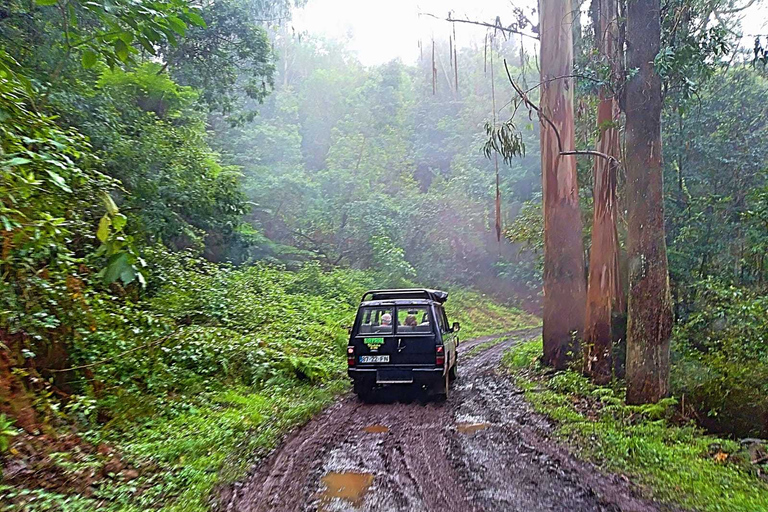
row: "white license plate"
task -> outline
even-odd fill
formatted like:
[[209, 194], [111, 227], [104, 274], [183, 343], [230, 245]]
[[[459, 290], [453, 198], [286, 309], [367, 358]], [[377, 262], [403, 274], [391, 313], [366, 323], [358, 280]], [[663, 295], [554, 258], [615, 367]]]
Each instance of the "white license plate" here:
[[390, 359], [390, 355], [362, 355], [359, 359], [360, 364], [371, 363], [388, 363]]

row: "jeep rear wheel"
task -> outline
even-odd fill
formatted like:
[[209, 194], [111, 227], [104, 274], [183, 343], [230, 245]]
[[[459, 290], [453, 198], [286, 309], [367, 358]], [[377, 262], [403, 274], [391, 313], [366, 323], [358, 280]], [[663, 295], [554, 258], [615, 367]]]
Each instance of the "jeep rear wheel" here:
[[449, 371], [449, 377], [450, 381], [453, 381], [458, 378], [457, 370], [458, 362], [456, 361]]
[[444, 375], [438, 391], [438, 394], [442, 399], [447, 400], [449, 396], [450, 386], [450, 371], [445, 371]]

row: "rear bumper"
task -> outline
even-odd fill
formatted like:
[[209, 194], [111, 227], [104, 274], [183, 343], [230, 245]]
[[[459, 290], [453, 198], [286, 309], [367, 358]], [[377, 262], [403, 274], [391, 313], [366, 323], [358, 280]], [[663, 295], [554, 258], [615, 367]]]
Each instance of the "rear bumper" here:
[[[444, 368], [440, 367], [429, 367], [423, 368], [402, 367], [398, 368], [348, 368], [348, 376], [355, 382], [364, 382], [371, 385], [378, 384], [430, 384], [441, 379], [444, 373]], [[392, 378], [384, 376], [378, 374], [380, 370], [384, 372], [388, 371], [396, 371], [399, 373], [407, 372], [410, 376], [410, 378], [400, 376]]]

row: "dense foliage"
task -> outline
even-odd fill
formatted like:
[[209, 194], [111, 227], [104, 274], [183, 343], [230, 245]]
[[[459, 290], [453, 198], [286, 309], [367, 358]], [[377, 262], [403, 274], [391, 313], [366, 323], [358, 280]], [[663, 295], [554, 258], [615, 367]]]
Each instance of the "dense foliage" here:
[[[315, 259], [325, 264], [342, 264], [360, 268], [387, 268], [394, 280], [418, 278], [438, 283], [455, 281], [510, 295], [513, 290], [536, 301], [538, 276], [532, 256], [504, 239], [498, 243], [494, 233], [494, 164], [482, 154], [482, 127], [491, 115], [492, 86], [481, 55], [466, 49], [457, 56], [459, 91], [442, 79], [433, 95], [426, 57], [415, 68], [396, 61], [365, 70], [338, 44], [311, 37], [299, 39], [279, 38], [276, 44], [283, 63], [278, 72], [276, 91], [268, 98], [253, 124], [231, 127], [226, 123], [217, 123], [217, 147], [228, 162], [242, 167], [246, 192], [254, 205], [248, 218], [270, 241], [250, 248], [241, 259], [267, 257], [289, 262]], [[502, 165], [503, 217], [512, 220], [524, 201], [533, 199], [539, 186], [537, 153], [533, 148], [526, 158]], [[493, 50], [510, 55], [516, 50], [510, 41]], [[513, 72], [531, 77], [533, 68], [519, 68], [519, 57]], [[535, 148], [533, 125], [525, 137]], [[502, 91], [505, 81], [497, 75], [495, 87]]]

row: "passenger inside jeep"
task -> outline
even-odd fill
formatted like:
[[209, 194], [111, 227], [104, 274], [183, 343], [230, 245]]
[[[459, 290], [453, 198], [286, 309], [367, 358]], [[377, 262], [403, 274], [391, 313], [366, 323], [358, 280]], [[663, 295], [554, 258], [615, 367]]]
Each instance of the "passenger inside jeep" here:
[[404, 308], [398, 308], [398, 333], [404, 334], [411, 333], [428, 333], [432, 331], [429, 321], [429, 315], [426, 307], [410, 307], [406, 309]]
[[365, 308], [363, 312], [363, 319], [361, 324], [359, 334], [385, 334], [392, 333], [392, 314], [393, 312], [391, 308], [372, 308]]

